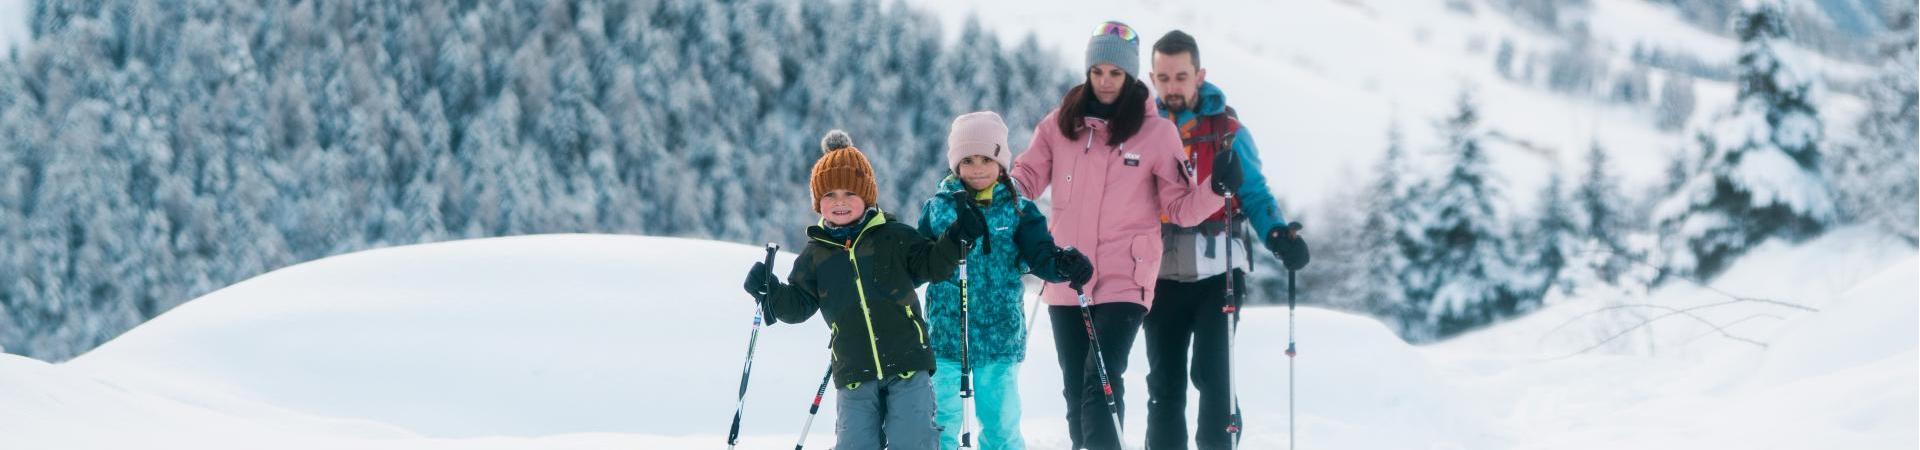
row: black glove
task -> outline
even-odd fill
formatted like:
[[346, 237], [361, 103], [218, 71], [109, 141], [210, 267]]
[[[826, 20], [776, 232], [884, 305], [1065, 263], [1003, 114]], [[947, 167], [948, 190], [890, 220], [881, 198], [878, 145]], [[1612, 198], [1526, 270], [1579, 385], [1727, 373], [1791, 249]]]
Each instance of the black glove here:
[[1064, 279], [1069, 283], [1070, 287], [1076, 291], [1080, 291], [1093, 276], [1093, 267], [1089, 259], [1075, 248], [1065, 248], [1055, 250], [1053, 257], [1054, 265], [1057, 277]]
[[987, 225], [984, 217], [977, 207], [966, 201], [956, 200], [956, 218], [946, 231], [947, 237], [954, 239], [969, 247], [987, 232]]
[[1244, 180], [1244, 174], [1235, 151], [1229, 146], [1225, 146], [1216, 151], [1213, 162], [1211, 175], [1213, 192], [1219, 195], [1225, 195], [1229, 192], [1237, 192]]
[[1275, 226], [1267, 234], [1265, 241], [1266, 248], [1279, 258], [1288, 269], [1297, 271], [1303, 269], [1311, 259], [1307, 245], [1299, 234], [1301, 227], [1297, 222], [1286, 227]]
[[764, 302], [769, 289], [779, 284], [778, 277], [770, 273], [766, 264], [762, 262], [756, 262], [750, 270], [743, 284], [744, 289], [758, 302]]

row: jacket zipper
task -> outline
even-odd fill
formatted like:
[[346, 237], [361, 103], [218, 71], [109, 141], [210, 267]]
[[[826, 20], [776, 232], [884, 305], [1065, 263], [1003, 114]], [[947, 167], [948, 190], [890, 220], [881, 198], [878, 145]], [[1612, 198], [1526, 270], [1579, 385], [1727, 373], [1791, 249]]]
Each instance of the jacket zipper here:
[[877, 336], [871, 318], [871, 311], [866, 297], [864, 293], [864, 287], [856, 254], [854, 250], [866, 231], [878, 224], [868, 223], [850, 244], [844, 245], [815, 238], [819, 241], [842, 247], [848, 251], [850, 263], [854, 266], [856, 291], [863, 314], [863, 320], [867, 328], [868, 333], [870, 350], [873, 357], [876, 381], [884, 380], [884, 369], [877, 346]]

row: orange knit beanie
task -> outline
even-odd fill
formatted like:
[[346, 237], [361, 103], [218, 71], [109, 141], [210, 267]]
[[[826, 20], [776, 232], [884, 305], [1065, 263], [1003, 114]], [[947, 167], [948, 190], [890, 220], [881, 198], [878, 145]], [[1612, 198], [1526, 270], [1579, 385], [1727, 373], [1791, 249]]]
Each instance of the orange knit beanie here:
[[812, 168], [810, 182], [812, 194], [812, 207], [817, 214], [821, 199], [832, 190], [845, 189], [860, 197], [870, 208], [878, 204], [877, 185], [873, 169], [861, 151], [853, 146], [851, 138], [843, 131], [837, 129], [829, 132], [822, 139], [821, 146], [824, 153]]

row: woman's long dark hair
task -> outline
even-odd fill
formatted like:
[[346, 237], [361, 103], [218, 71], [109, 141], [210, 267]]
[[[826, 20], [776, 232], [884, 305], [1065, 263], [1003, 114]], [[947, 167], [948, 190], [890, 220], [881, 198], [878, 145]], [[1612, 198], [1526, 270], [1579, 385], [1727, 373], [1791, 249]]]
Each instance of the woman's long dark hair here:
[[[1132, 74], [1127, 74], [1121, 94], [1116, 100], [1113, 117], [1108, 118], [1110, 134], [1107, 145], [1117, 146], [1129, 139], [1138, 132], [1146, 119], [1145, 103], [1150, 96], [1150, 92], [1144, 83], [1134, 78]], [[1074, 87], [1064, 96], [1057, 110], [1056, 123], [1063, 135], [1070, 140], [1079, 140], [1079, 129], [1087, 112], [1089, 103], [1098, 101], [1091, 91], [1090, 80]]]

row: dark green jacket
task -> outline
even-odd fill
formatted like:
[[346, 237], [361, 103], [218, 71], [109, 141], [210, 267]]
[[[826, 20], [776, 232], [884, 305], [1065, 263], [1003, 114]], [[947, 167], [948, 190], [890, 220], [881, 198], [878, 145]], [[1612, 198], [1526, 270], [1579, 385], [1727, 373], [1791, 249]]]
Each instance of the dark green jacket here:
[[809, 240], [796, 259], [786, 284], [776, 285], [766, 298], [767, 315], [785, 323], [802, 323], [820, 311], [833, 332], [834, 378], [838, 386], [877, 380], [886, 375], [897, 376], [909, 372], [930, 373], [934, 367], [933, 354], [928, 346], [924, 313], [914, 288], [930, 280], [951, 277], [962, 252], [959, 243], [948, 239], [932, 240], [923, 237], [912, 227], [885, 213], [869, 213], [855, 238], [836, 242], [821, 225], [808, 228]]

